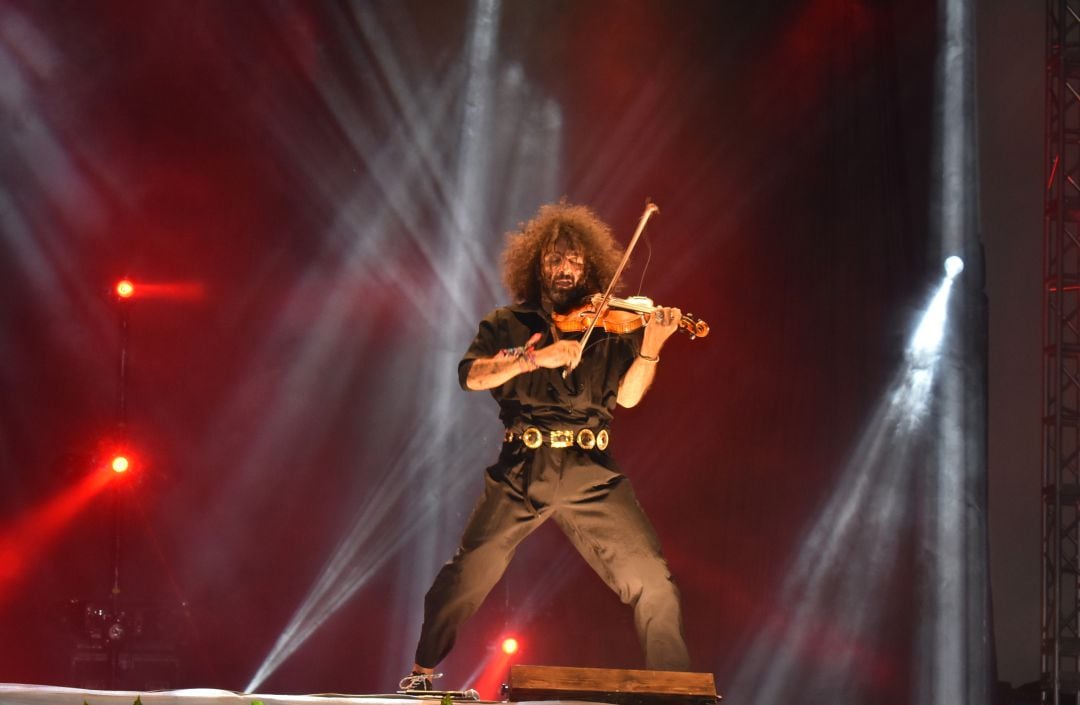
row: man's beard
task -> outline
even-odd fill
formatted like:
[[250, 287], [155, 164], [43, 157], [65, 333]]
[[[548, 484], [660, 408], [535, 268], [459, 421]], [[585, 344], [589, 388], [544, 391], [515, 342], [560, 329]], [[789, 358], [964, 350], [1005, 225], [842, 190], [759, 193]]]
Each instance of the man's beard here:
[[554, 312], [563, 314], [578, 306], [586, 294], [583, 282], [579, 282], [575, 285], [568, 288], [558, 288], [554, 286], [552, 281], [552, 286], [546, 287], [548, 297], [552, 304]]

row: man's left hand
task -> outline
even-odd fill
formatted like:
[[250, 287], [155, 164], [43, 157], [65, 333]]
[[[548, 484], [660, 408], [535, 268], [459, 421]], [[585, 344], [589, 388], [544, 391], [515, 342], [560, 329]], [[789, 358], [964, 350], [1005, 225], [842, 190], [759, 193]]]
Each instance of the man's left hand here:
[[649, 322], [645, 327], [645, 331], [641, 349], [644, 354], [651, 356], [657, 354], [662, 346], [670, 336], [678, 330], [681, 317], [681, 310], [673, 307], [658, 307], [651, 315]]

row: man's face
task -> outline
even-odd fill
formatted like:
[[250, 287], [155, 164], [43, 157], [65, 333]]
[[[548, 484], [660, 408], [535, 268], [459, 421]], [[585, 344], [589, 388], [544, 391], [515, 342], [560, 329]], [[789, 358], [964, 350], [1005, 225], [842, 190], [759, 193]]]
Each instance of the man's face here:
[[561, 235], [541, 254], [541, 279], [544, 292], [557, 309], [576, 304], [586, 292], [583, 291], [585, 272], [584, 252], [569, 236]]

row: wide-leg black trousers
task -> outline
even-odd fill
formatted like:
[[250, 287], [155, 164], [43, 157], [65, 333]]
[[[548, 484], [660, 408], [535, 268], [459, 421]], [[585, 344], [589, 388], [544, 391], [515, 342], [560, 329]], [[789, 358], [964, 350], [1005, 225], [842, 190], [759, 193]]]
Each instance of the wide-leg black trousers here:
[[633, 610], [637, 634], [645, 654], [647, 669], [689, 670], [690, 664], [683, 634], [679, 594], [662, 554], [658, 537], [635, 496], [629, 480], [614, 469], [609, 457], [595, 450], [539, 448], [532, 451], [518, 444], [504, 446], [499, 462], [487, 469], [484, 491], [469, 518], [456, 554], [441, 568], [425, 599], [424, 621], [416, 654], [418, 665], [434, 668], [451, 650], [461, 625], [476, 611], [507, 568], [518, 544], [550, 517], [606, 584]]

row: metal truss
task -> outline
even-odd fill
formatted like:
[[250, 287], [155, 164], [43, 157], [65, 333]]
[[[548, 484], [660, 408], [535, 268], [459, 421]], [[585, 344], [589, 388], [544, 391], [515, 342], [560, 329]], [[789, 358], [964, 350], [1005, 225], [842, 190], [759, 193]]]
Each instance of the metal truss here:
[[1080, 694], [1080, 0], [1047, 0], [1046, 51], [1044, 264], [1043, 405], [1042, 605], [1041, 659], [1043, 702], [1058, 703], [1061, 694]]

